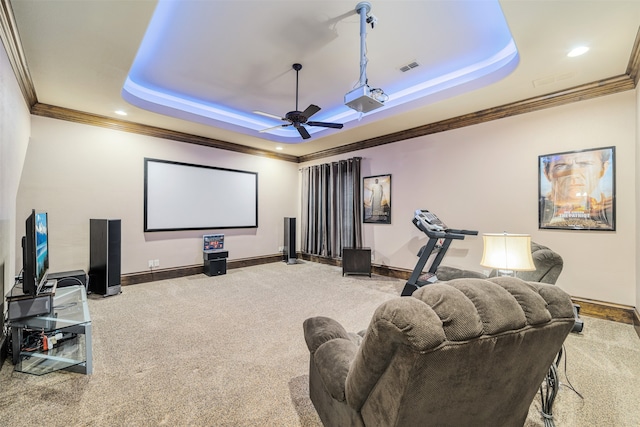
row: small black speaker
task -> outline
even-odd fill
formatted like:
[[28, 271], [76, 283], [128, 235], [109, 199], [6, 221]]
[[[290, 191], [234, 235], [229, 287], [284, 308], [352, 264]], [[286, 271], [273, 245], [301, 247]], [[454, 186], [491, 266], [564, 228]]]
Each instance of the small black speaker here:
[[208, 276], [215, 276], [222, 275], [226, 274], [226, 266], [227, 268], [226, 258], [217, 258], [219, 259], [208, 260], [204, 261], [204, 273]]
[[11, 300], [8, 304], [8, 320], [14, 320], [26, 317], [31, 317], [49, 313], [50, 315], [53, 301], [52, 296], [50, 293], [49, 295], [38, 295], [38, 296], [21, 299]]
[[89, 291], [106, 296], [115, 295], [121, 293], [121, 220], [117, 219], [90, 219], [90, 258], [89, 281]]
[[284, 217], [284, 236], [283, 257], [283, 261], [287, 262], [287, 264], [294, 264], [297, 262], [296, 243], [296, 218]]
[[80, 285], [86, 288], [87, 278], [85, 271], [81, 270], [76, 270], [67, 272], [51, 273], [47, 274], [47, 280], [57, 280], [56, 288], [60, 288], [75, 285]]
[[219, 250], [217, 251], [203, 251], [203, 259], [204, 261], [221, 259], [224, 258], [228, 258], [228, 251], [223, 251]]

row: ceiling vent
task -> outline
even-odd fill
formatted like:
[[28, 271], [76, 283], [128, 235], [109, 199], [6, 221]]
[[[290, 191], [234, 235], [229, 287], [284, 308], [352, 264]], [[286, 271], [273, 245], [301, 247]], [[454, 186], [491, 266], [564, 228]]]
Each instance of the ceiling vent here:
[[576, 72], [568, 72], [566, 73], [562, 73], [553, 75], [538, 79], [532, 81], [534, 87], [538, 87], [569, 79], [570, 79], [576, 76]]
[[419, 66], [420, 64], [415, 61], [412, 62], [399, 68], [401, 72], [406, 72], [410, 70]]

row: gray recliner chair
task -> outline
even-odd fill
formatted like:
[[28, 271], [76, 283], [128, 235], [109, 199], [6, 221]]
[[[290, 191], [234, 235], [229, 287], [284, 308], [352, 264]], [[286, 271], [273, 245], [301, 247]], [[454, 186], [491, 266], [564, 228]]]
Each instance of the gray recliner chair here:
[[[563, 260], [560, 255], [547, 247], [534, 242], [531, 242], [531, 249], [535, 270], [531, 271], [522, 271], [516, 272], [516, 277], [521, 279], [527, 281], [555, 284], [563, 268]], [[435, 273], [439, 281], [446, 281], [459, 278], [487, 278], [484, 274], [474, 271], [445, 266], [439, 266]], [[497, 277], [497, 272], [493, 269], [487, 277]]]
[[359, 335], [349, 333], [335, 320], [325, 317], [316, 317], [304, 320], [304, 335], [310, 354], [309, 386], [311, 399], [324, 425], [328, 427], [361, 426], [500, 426], [511, 427], [523, 425], [534, 397], [574, 323], [574, 317], [570, 297], [558, 287], [546, 284], [526, 282], [512, 276], [487, 279], [459, 279], [425, 286], [415, 291], [412, 296], [395, 298], [380, 305], [375, 312], [367, 330]]

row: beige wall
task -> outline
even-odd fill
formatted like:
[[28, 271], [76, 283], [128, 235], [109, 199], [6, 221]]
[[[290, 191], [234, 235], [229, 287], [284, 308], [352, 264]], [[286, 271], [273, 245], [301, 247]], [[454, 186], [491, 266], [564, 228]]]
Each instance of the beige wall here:
[[[428, 240], [411, 222], [415, 209], [430, 209], [451, 227], [478, 230], [482, 233], [493, 232], [530, 233], [534, 241], [551, 247], [563, 256], [566, 266], [557, 284], [572, 295], [633, 306], [637, 305], [636, 274], [636, 103], [634, 90], [622, 93], [409, 140], [312, 162], [321, 163], [357, 155], [363, 157], [363, 176], [392, 173], [392, 225], [364, 224], [364, 244], [374, 250], [375, 263], [412, 270], [417, 260], [417, 252]], [[537, 224], [537, 163], [540, 154], [616, 145], [617, 232], [599, 232], [539, 230]], [[478, 236], [453, 242], [442, 264], [481, 270], [482, 238]]]
[[[636, 269], [640, 232], [637, 228], [639, 179], [637, 172], [637, 116], [640, 95], [635, 90], [613, 95], [369, 149], [315, 162], [319, 163], [358, 155], [363, 157], [363, 176], [392, 173], [392, 225], [364, 225], [365, 245], [372, 247], [376, 263], [411, 270], [417, 260], [416, 254], [427, 238], [410, 223], [414, 209], [421, 208], [433, 210], [453, 228], [477, 229], [481, 232], [515, 232], [532, 234], [534, 240], [551, 247], [565, 258], [565, 269], [557, 284], [574, 296], [636, 306], [640, 304], [640, 281]], [[51, 215], [51, 267], [57, 271], [88, 268], [88, 218], [121, 218], [123, 222], [123, 273], [146, 271], [148, 259], [160, 259], [160, 269], [201, 263], [200, 239], [203, 232], [142, 233], [143, 157], [151, 157], [259, 172], [259, 229], [224, 230], [232, 259], [274, 254], [282, 243], [282, 217], [299, 216], [299, 165], [286, 162], [39, 117], [30, 117], [5, 58], [2, 54], [1, 103], [2, 143], [0, 251], [5, 283], [21, 266], [19, 244], [24, 219], [31, 208], [46, 209]], [[537, 155], [610, 145], [616, 145], [617, 232], [584, 232], [537, 229]], [[443, 263], [482, 271], [479, 263], [483, 242], [478, 236], [454, 242]]]
[[17, 209], [18, 221], [26, 217], [32, 208], [48, 211], [51, 248], [50, 262], [52, 271], [89, 270], [89, 218], [118, 218], [122, 220], [122, 274], [148, 270], [148, 259], [159, 259], [161, 268], [167, 268], [202, 264], [202, 236], [210, 231], [195, 231], [143, 233], [143, 158], [147, 157], [258, 172], [259, 229], [220, 230], [225, 236], [225, 244], [231, 260], [277, 253], [283, 242], [283, 217], [295, 215], [297, 208], [296, 184], [298, 177], [298, 164], [260, 157], [52, 119], [33, 116], [32, 121], [32, 135], [25, 162], [25, 171], [20, 182]]
[[640, 88], [636, 88], [636, 109], [634, 113], [635, 118], [636, 130], [635, 142], [636, 150], [635, 162], [636, 166], [635, 174], [636, 192], [636, 209], [635, 213], [636, 223], [636, 231], [635, 235], [636, 239], [636, 252], [635, 256], [636, 278], [636, 295], [635, 306], [638, 312], [640, 312], [640, 274], [637, 270], [640, 263], [640, 215], [637, 213], [640, 213], [640, 167], [639, 169], [640, 162]]
[[16, 224], [15, 215], [17, 191], [29, 139], [30, 125], [30, 114], [16, 80], [5, 51], [4, 47], [0, 47], [0, 289], [3, 295], [9, 292], [14, 283], [13, 278], [20, 271], [14, 268], [16, 255], [16, 249], [14, 237], [16, 232]]

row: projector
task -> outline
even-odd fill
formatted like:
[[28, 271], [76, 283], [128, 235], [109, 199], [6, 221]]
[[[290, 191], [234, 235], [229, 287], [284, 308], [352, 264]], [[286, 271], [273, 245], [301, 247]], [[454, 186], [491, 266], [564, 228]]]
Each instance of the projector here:
[[363, 85], [346, 94], [344, 98], [345, 102], [345, 105], [359, 112], [367, 113], [383, 106], [383, 102], [378, 99], [379, 95], [379, 90], [386, 99], [386, 95], [378, 89], [375, 94], [368, 85]]

